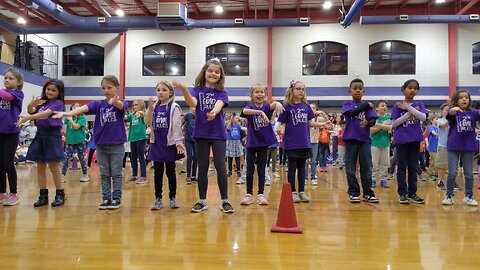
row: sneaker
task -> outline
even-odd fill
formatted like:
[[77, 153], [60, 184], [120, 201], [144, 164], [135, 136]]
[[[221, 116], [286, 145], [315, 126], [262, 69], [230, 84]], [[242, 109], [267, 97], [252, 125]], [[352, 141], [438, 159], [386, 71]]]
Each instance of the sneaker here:
[[472, 196], [466, 196], [463, 201], [464, 203], [465, 204], [469, 206], [478, 206], [478, 205], [477, 201], [474, 200]]
[[6, 199], [3, 200], [3, 205], [6, 206], [13, 206], [18, 204], [20, 200], [19, 195], [15, 193], [16, 194], [11, 193], [9, 194], [8, 194]]
[[232, 172], [230, 172], [232, 171], [228, 172], [227, 176], [230, 177], [232, 176]]
[[420, 204], [424, 204], [424, 199], [420, 197], [416, 194], [413, 195], [408, 197], [408, 199], [411, 203]]
[[318, 181], [316, 180], [312, 180], [312, 185], [316, 185], [314, 186], [318, 185]]
[[360, 198], [357, 196], [350, 195], [349, 198], [350, 203], [360, 203]]
[[62, 182], [65, 183], [66, 181], [66, 176], [62, 174]]
[[271, 180], [266, 180], [265, 183], [266, 186], [271, 186]]
[[292, 192], [292, 198], [294, 203], [300, 203], [301, 201], [301, 200], [298, 194], [296, 193], [298, 192]]
[[225, 213], [232, 213], [234, 212], [233, 208], [229, 202], [228, 201], [225, 201], [220, 205], [220, 209]]
[[183, 168], [180, 172], [180, 174], [185, 174], [186, 172]]
[[387, 180], [392, 180], [394, 178], [393, 174], [388, 174], [387, 176]]
[[456, 183], [458, 182], [455, 182], [454, 189], [455, 190], [462, 190], [462, 188]]
[[253, 196], [250, 194], [246, 194], [245, 198], [241, 201], [241, 205], [249, 205], [253, 203]]
[[191, 185], [192, 183], [192, 181], [190, 177], [187, 177], [186, 180], [185, 179], [187, 185]]
[[309, 202], [309, 198], [306, 194], [305, 192], [299, 192], [300, 201], [304, 203], [308, 203]]
[[315, 174], [313, 177], [311, 177], [312, 182], [313, 180], [317, 180], [318, 178]]
[[191, 178], [192, 184], [196, 184], [197, 182], [197, 178], [193, 176]]
[[108, 209], [109, 205], [110, 207], [111, 201], [109, 200], [103, 200], [103, 202], [99, 205], [98, 209], [103, 210], [104, 210]]
[[141, 178], [137, 178], [139, 179], [135, 181], [135, 184], [146, 184], [147, 182], [145, 177], [139, 177]]
[[279, 173], [277, 172], [276, 172], [272, 175], [276, 178], [280, 178], [281, 177]]
[[80, 182], [88, 182], [89, 181], [89, 177], [88, 174], [82, 174], [81, 179], [80, 177]]
[[6, 193], [0, 193], [0, 204], [4, 202], [3, 201], [7, 199], [8, 198], [8, 194]]
[[400, 195], [399, 199], [399, 203], [402, 204], [409, 204], [410, 202], [407, 196], [405, 195]]
[[371, 187], [373, 188], [376, 187], [376, 180], [373, 180], [372, 178], [372, 183]]
[[263, 194], [259, 194], [258, 193], [257, 200], [258, 205], [268, 205], [268, 201], [266, 199]]
[[208, 208], [207, 204], [200, 201], [199, 201], [192, 207], [191, 212], [195, 212], [197, 213], [207, 210]]
[[437, 179], [438, 177], [434, 175], [430, 175], [429, 179], [432, 181], [438, 180]]
[[179, 205], [176, 199], [177, 198], [170, 198], [170, 204], [169, 202], [170, 208], [179, 208]]
[[363, 196], [363, 201], [365, 201], [371, 203], [379, 203], [379, 199], [374, 196], [366, 195]]
[[245, 182], [245, 180], [242, 180], [241, 178], [237, 180], [236, 183], [237, 184], [244, 184]]
[[159, 209], [163, 208], [162, 198], [161, 200], [161, 198], [157, 198], [153, 204], [151, 208], [151, 210], [161, 210]]
[[113, 199], [108, 207], [109, 211], [111, 208], [112, 210], [120, 208], [121, 204], [121, 201], [116, 199]]
[[445, 196], [447, 197], [442, 201], [442, 205], [452, 205], [454, 204], [453, 197], [449, 196]]
[[446, 190], [446, 187], [443, 181], [441, 180], [440, 180], [437, 185], [437, 189], [440, 190]]
[[132, 182], [134, 182], [138, 180], [139, 179], [135, 176], [133, 176], [127, 181]]
[[418, 180], [422, 181], [426, 181], [427, 180], [425, 176], [423, 174], [418, 176]]
[[390, 187], [387, 182], [386, 180], [381, 180], [380, 185], [381, 187], [385, 188], [389, 188]]

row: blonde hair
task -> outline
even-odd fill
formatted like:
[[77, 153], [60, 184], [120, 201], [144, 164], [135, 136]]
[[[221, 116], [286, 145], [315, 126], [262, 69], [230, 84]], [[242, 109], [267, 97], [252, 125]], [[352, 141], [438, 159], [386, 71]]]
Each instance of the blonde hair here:
[[249, 93], [251, 100], [251, 104], [254, 104], [253, 96], [253, 92], [258, 88], [262, 88], [264, 91], [266, 96], [267, 92], [267, 90], [265, 86], [261, 84], [257, 84], [253, 85], [250, 89]]
[[[170, 84], [171, 83], [165, 80], [163, 80], [156, 84], [155, 90], [161, 84], [167, 87], [170, 91], [172, 95], [171, 96], [168, 100], [167, 103], [171, 103], [170, 102], [175, 100], [175, 92], [173, 86]], [[157, 102], [160, 103], [159, 99]]]
[[[292, 106], [294, 105], [293, 100], [293, 91], [296, 85], [300, 83], [304, 85], [304, 86], [306, 85], [302, 82], [300, 81], [296, 81], [289, 84], [291, 85], [287, 88], [285, 96], [284, 102]], [[308, 104], [307, 99], [307, 95], [306, 90], [305, 88], [305, 93], [301, 101], [302, 102], [306, 104]]]
[[211, 64], [219, 66], [221, 71], [220, 78], [214, 87], [217, 90], [224, 90], [225, 76], [225, 74], [223, 66], [218, 59], [214, 58], [214, 59], [209, 60], [206, 62], [197, 76], [195, 80], [194, 86], [201, 87], [205, 87], [206, 82], [205, 75], [206, 71]]
[[16, 69], [12, 68], [8, 68], [5, 73], [10, 73], [16, 78], [19, 83], [17, 90], [22, 90], [23, 88], [24, 79], [23, 74]]
[[144, 100], [140, 99], [136, 99], [132, 102], [137, 102], [141, 108], [142, 111], [146, 111], [146, 108]]
[[106, 75], [108, 76], [104, 76], [101, 81], [101, 85], [104, 81], [107, 83], [112, 85], [116, 87], [120, 87], [120, 85], [119, 81], [117, 77], [113, 75]]

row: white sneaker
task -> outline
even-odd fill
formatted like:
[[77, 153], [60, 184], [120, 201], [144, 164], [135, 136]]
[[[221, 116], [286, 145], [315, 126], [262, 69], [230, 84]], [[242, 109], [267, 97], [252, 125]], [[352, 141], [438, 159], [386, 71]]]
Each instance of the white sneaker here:
[[454, 204], [453, 197], [449, 196], [448, 196], [442, 201], [442, 205], [452, 205]]
[[464, 203], [465, 204], [471, 206], [478, 206], [477, 200], [476, 202], [473, 198], [474, 197], [468, 196], [466, 196], [463, 201]]
[[265, 185], [267, 186], [271, 186], [271, 180], [265, 180]]
[[80, 182], [88, 182], [89, 181], [89, 177], [88, 174], [82, 174], [81, 179], [80, 177]]
[[241, 201], [241, 205], [249, 205], [253, 203], [253, 196], [250, 194], [246, 194], [245, 198]]
[[312, 180], [312, 185], [316, 185], [314, 186], [318, 185], [318, 181], [316, 180]]
[[300, 203], [301, 201], [301, 200], [297, 192], [292, 192], [292, 196], [294, 204], [295, 203]]
[[260, 205], [268, 205], [268, 201], [266, 199], [263, 194], [259, 194], [257, 197], [257, 203]]
[[245, 180], [242, 180], [241, 178], [237, 180], [236, 183], [237, 184], [244, 184], [245, 182]]

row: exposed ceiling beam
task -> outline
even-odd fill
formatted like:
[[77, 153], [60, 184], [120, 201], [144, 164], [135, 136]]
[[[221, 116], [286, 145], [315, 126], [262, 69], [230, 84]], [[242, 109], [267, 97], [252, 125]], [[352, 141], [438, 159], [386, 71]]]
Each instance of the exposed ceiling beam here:
[[194, 12], [196, 16], [200, 15], [201, 12], [197, 4], [198, 3], [196, 3], [192, 1], [190, 1], [187, 5], [193, 9], [193, 13]]
[[249, 15], [249, 5], [248, 0], [243, 0], [243, 8], [244, 18], [248, 17]]
[[430, 7], [437, 1], [435, 0], [429, 0], [428, 5], [428, 7]]
[[456, 14], [458, 15], [462, 15], [466, 13], [471, 8], [479, 2], [480, 2], [480, 0], [473, 0], [471, 1], [463, 8]]
[[115, 10], [120, 9], [120, 6], [113, 0], [104, 0], [104, 2], [108, 4], [111, 8]]
[[111, 17], [111, 14], [110, 14], [102, 7], [100, 5], [96, 0], [93, 0], [92, 3], [95, 7], [97, 11], [99, 11], [101, 15], [108, 17]]
[[[77, 15], [79, 14], [75, 12], [75, 11], [70, 8], [69, 4], [67, 4], [63, 3], [58, 0], [52, 0], [53, 3], [54, 1], [54, 3], [59, 5], [62, 6], [63, 9], [73, 15]], [[76, 7], [78, 7], [81, 5], [76, 4], [75, 8]]]
[[[20, 0], [15, 0], [15, 1], [18, 6], [14, 8], [18, 8], [25, 7], [28, 9], [28, 12], [33, 14], [38, 17], [38, 19], [43, 21], [47, 23], [47, 24], [51, 24], [53, 23], [53, 19], [52, 19], [43, 13], [39, 10], [36, 10], [31, 7], [32, 6], [25, 5], [25, 3]], [[10, 5], [6, 2], [5, 3], [6, 5]], [[13, 7], [11, 4], [10, 7]], [[27, 19], [28, 21], [28, 18], [24, 18]]]
[[99, 15], [99, 11], [93, 7], [90, 3], [85, 0], [77, 0], [77, 1], [81, 6], [85, 8], [95, 16]]
[[407, 3], [408, 5], [408, 0], [403, 0], [400, 7], [401, 9], [406, 7]]
[[144, 15], [148, 16], [151, 15], [150, 11], [148, 9], [145, 5], [141, 0], [134, 0], [135, 4], [137, 4], [140, 8], [144, 14]]
[[300, 10], [302, 2], [302, 0], [297, 0], [296, 5], [296, 10], [298, 14], [299, 17], [300, 14]]
[[376, 0], [374, 4], [374, 9], [378, 9], [377, 8], [380, 4], [382, 1], [383, 0]]
[[274, 12], [275, 0], [269, 0], [269, 19], [273, 19], [274, 16]]
[[[4, 7], [7, 10], [23, 18], [28, 21], [29, 19], [29, 18], [25, 16], [27, 15], [29, 11], [26, 8], [22, 13], [21, 6], [15, 6], [5, 1], [0, 4], [0, 5]], [[34, 13], [38, 18], [39, 19], [50, 24], [53, 22], [49, 20], [42, 17], [36, 13]]]

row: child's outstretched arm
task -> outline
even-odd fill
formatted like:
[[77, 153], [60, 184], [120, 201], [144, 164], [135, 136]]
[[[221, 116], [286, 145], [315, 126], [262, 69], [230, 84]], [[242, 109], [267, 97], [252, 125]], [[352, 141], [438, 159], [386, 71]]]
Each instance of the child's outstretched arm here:
[[33, 114], [29, 115], [30, 116], [21, 117], [17, 123], [17, 126], [19, 126], [24, 123], [28, 121], [38, 119], [45, 118], [53, 114], [53, 112], [51, 109], [47, 109], [47, 110]]
[[278, 115], [279, 115], [285, 111], [285, 110], [283, 106], [280, 102], [276, 101], [275, 101], [270, 104], [270, 110], [274, 110], [277, 114]]
[[207, 113], [207, 119], [208, 121], [212, 121], [215, 117], [223, 108], [225, 104], [222, 100], [217, 100], [214, 107], [211, 111]]
[[[261, 115], [262, 118], [266, 121], [270, 121], [267, 116], [263, 111], [259, 110], [249, 109], [245, 108], [242, 110], [242, 114], [247, 115], [252, 115], [256, 114]], [[283, 109], [283, 106], [282, 107]]]
[[35, 96], [33, 96], [31, 101], [30, 102], [27, 106], [27, 110], [29, 114], [34, 114], [36, 110], [36, 107], [40, 105], [42, 105], [47, 101], [40, 99], [36, 99]]
[[7, 101], [11, 101], [15, 99], [15, 96], [13, 95], [7, 91], [2, 89], [0, 89], [0, 98], [3, 100]]
[[349, 115], [347, 116], [353, 117], [357, 116], [360, 112], [365, 111], [369, 109], [373, 109], [374, 107], [374, 105], [370, 102], [366, 102], [354, 109], [349, 110], [343, 113], [345, 115]]
[[414, 108], [410, 105], [407, 109], [409, 113], [410, 113], [415, 117], [421, 121], [425, 121], [426, 119], [426, 114]]
[[120, 101], [118, 96], [116, 96], [114, 97], [109, 100], [108, 99], [108, 103], [114, 106], [120, 110], [124, 110], [124, 106], [123, 102]]
[[192, 96], [186, 87], [182, 84], [175, 80], [172, 82], [172, 86], [175, 88], [176, 88], [180, 89], [185, 99], [185, 101], [189, 107], [196, 107], [197, 103], [198, 102], [196, 98]]
[[147, 126], [150, 126], [152, 123], [152, 118], [154, 107], [154, 101], [153, 97], [150, 97], [148, 100], [148, 105], [145, 117], [144, 116], [144, 121]]
[[53, 116], [51, 117], [55, 119], [58, 118], [67, 117], [71, 117], [86, 113], [89, 111], [87, 105], [83, 105], [83, 106], [75, 108], [75, 109], [68, 112], [56, 111], [55, 111]]

